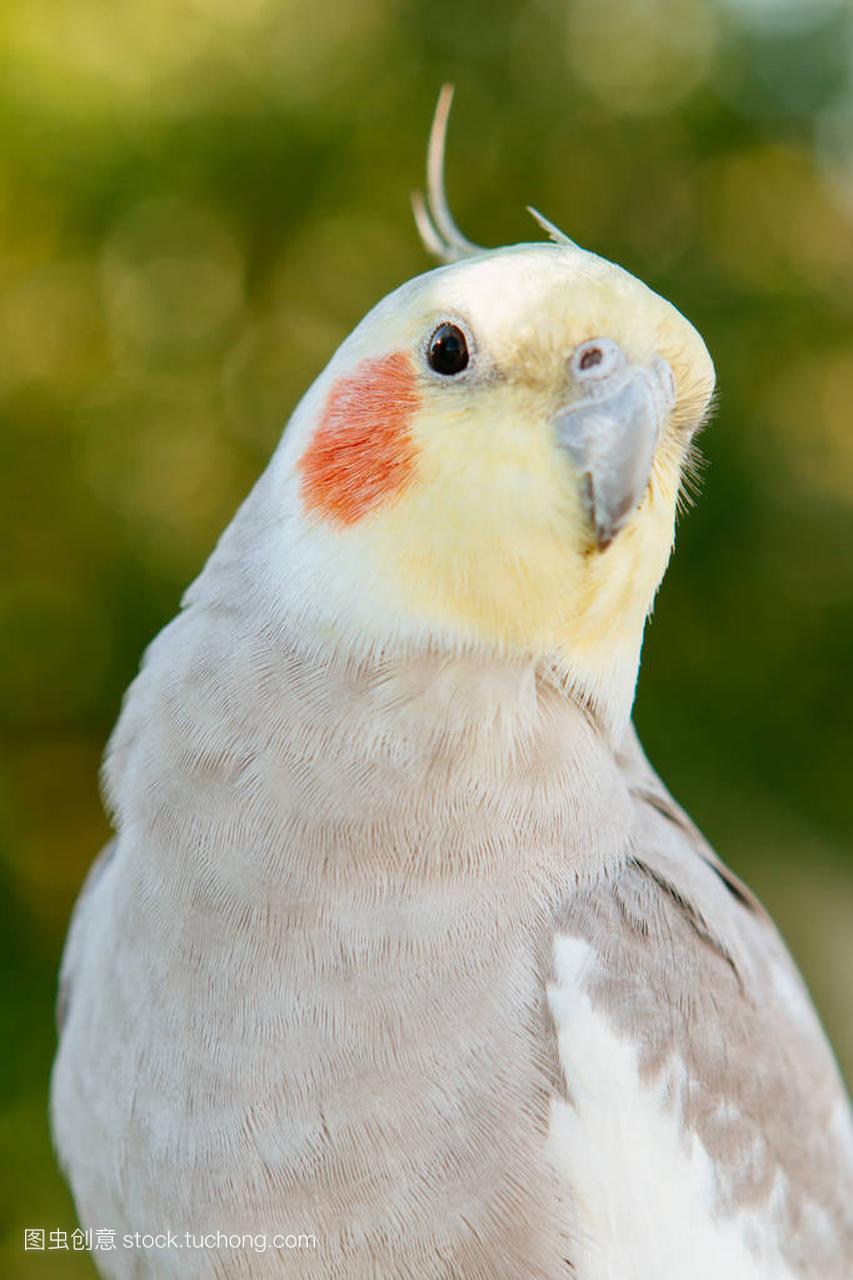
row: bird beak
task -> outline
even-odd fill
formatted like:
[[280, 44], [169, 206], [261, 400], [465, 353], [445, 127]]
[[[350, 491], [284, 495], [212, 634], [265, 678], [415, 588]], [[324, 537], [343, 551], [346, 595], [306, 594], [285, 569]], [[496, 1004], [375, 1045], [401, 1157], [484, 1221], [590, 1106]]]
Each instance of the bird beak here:
[[598, 551], [606, 549], [640, 504], [646, 492], [659, 433], [675, 402], [674, 381], [669, 365], [657, 357], [648, 368], [629, 365], [617, 344], [602, 338], [584, 344], [575, 351], [572, 362], [576, 385], [584, 397], [557, 413], [553, 420], [558, 442], [565, 449], [582, 483], [582, 498]]

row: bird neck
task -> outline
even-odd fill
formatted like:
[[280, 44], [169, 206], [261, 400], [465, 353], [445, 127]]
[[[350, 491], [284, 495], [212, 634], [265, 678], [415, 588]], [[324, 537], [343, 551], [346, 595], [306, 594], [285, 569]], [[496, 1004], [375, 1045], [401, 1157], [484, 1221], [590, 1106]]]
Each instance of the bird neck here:
[[472, 877], [480, 884], [539, 886], [533, 893], [548, 898], [571, 875], [597, 874], [622, 854], [626, 819], [623, 787], [608, 739], [590, 711], [570, 694], [554, 671], [531, 662], [435, 653], [353, 658], [252, 613], [197, 600], [157, 639], [130, 693], [110, 747], [105, 775], [108, 799], [119, 824], [147, 827], [148, 845], [168, 867], [193, 861], [200, 876], [224, 877], [273, 897], [288, 892], [321, 895], [323, 876], [350, 880], [355, 891], [376, 892], [376, 885], [413, 879], [440, 884]]

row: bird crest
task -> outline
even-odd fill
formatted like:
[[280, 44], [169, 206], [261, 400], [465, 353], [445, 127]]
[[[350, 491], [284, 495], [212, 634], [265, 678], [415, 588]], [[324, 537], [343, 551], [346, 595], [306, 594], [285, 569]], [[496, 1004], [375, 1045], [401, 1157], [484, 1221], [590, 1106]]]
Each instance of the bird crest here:
[[[441, 261], [448, 264], [487, 252], [486, 248], [470, 241], [459, 228], [451, 212], [447, 198], [444, 178], [448, 124], [454, 93], [454, 85], [444, 84], [440, 91], [428, 140], [426, 175], [426, 197], [419, 190], [412, 194], [412, 203], [415, 222], [425, 249]], [[529, 212], [551, 241], [560, 246], [575, 246], [575, 242], [532, 206], [527, 206]]]

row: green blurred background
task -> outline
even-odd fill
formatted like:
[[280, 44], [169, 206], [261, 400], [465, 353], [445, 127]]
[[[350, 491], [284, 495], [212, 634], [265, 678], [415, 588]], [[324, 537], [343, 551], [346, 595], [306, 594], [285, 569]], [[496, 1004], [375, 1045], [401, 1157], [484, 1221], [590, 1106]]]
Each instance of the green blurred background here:
[[649, 633], [636, 717], [655, 764], [728, 861], [753, 884], [777, 917], [807, 975], [846, 1069], [853, 1067], [853, 850], [853, 10], [838, 0], [529, 0], [516, 4], [375, 0], [326, 7], [304, 0], [6, 0], [0, 12], [0, 442], [3, 478], [0, 598], [2, 1056], [0, 1060], [0, 1273], [4, 1276], [93, 1275], [82, 1255], [22, 1253], [23, 1227], [72, 1228], [73, 1214], [50, 1152], [45, 1116], [55, 974], [68, 913], [87, 864], [108, 835], [96, 788], [100, 753], [144, 645], [175, 611], [181, 592], [266, 460], [295, 401], [364, 311], [386, 291], [427, 266], [408, 211], [440, 82], [458, 85], [447, 180], [461, 227], [484, 245], [537, 237], [523, 206], [531, 202], [586, 246], [622, 263], [676, 303], [705, 334], [720, 371], [720, 410], [703, 443], [708, 464], [699, 505], [682, 523], [678, 548]]

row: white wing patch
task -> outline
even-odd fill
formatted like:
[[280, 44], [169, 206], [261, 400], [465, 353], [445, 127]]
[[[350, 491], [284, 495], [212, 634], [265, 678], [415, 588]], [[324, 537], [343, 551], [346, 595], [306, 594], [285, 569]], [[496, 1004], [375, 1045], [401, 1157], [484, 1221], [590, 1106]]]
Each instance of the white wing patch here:
[[650, 1087], [640, 1079], [636, 1046], [618, 1036], [602, 1012], [595, 1009], [584, 985], [596, 962], [595, 951], [580, 939], [560, 936], [555, 945], [555, 978], [548, 993], [569, 1100], [556, 1099], [552, 1106], [549, 1145], [551, 1159], [570, 1190], [577, 1208], [579, 1236], [573, 1258], [577, 1280], [719, 1280], [795, 1280], [757, 1214], [717, 1215], [713, 1164], [703, 1144], [680, 1124], [676, 1100], [684, 1067], [677, 1063], [671, 1076]]

